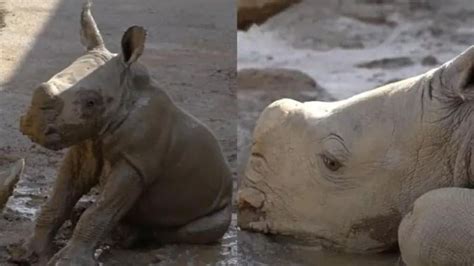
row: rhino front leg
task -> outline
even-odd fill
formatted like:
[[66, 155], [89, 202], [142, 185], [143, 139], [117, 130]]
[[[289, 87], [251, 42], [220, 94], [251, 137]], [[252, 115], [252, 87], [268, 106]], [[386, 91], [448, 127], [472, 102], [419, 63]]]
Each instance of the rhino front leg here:
[[399, 227], [398, 236], [402, 260], [409, 266], [438, 265], [474, 265], [474, 191], [469, 189], [461, 188], [443, 188], [428, 192], [415, 201], [413, 210], [404, 217]]
[[72, 147], [67, 153], [61, 167], [51, 195], [47, 202], [42, 208], [36, 220], [34, 231], [32, 237], [21, 247], [17, 250], [13, 250], [11, 260], [15, 262], [30, 262], [38, 259], [41, 265], [46, 263], [52, 255], [53, 250], [52, 241], [57, 231], [69, 217], [75, 205], [82, 195], [86, 193], [98, 182], [97, 163], [87, 149], [87, 147], [81, 146]]
[[131, 208], [141, 194], [143, 186], [141, 176], [126, 161], [121, 161], [113, 165], [102, 192], [95, 204], [87, 209], [81, 217], [68, 244], [51, 259], [48, 265], [96, 265], [93, 256], [95, 248], [104, 235], [110, 231]]
[[10, 168], [7, 172], [0, 172], [0, 211], [1, 211], [11, 195], [15, 186], [19, 180], [24, 168], [25, 164], [24, 159], [13, 158], [6, 156], [0, 156], [0, 161], [4, 160], [9, 161], [17, 160]]

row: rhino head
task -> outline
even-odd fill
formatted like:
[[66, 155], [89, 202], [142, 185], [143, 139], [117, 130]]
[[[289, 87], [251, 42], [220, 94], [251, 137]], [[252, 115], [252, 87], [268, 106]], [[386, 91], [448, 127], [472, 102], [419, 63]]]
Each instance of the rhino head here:
[[146, 68], [142, 65], [135, 62], [143, 52], [146, 33], [142, 27], [132, 26], [125, 32], [122, 38], [122, 54], [114, 54], [108, 51], [90, 10], [91, 5], [89, 1], [83, 8], [81, 15], [81, 41], [87, 50], [85, 54], [77, 59], [69, 66], [35, 89], [30, 106], [26, 114], [21, 117], [20, 126], [21, 132], [37, 143], [47, 148], [56, 150], [71, 146], [87, 139], [93, 139], [98, 137], [123, 118], [130, 107], [130, 100], [135, 92], [130, 89], [130, 82], [136, 80], [147, 81], [149, 77]]
[[246, 166], [238, 198], [239, 202], [238, 224], [241, 228], [261, 232], [288, 235], [333, 248], [356, 252], [373, 252], [389, 249], [397, 245], [397, 230], [401, 219], [409, 210], [414, 201], [425, 192], [442, 187], [468, 187], [474, 184], [472, 174], [474, 163], [472, 150], [474, 138], [474, 46], [449, 62], [422, 75], [391, 84], [336, 102], [300, 102], [288, 99], [278, 100], [267, 107], [260, 116], [254, 132], [250, 158]]

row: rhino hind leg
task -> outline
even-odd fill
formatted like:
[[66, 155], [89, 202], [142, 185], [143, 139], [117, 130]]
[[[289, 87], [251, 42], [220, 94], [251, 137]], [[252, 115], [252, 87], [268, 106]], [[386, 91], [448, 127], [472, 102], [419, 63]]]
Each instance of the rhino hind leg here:
[[[13, 190], [19, 179], [23, 171], [25, 164], [24, 159], [18, 159], [12, 163], [6, 171], [0, 171], [0, 211], [4, 206], [13, 192]], [[16, 160], [9, 157], [2, 157], [0, 160], [10, 162]]]
[[232, 207], [229, 203], [227, 206], [215, 212], [191, 222], [177, 229], [169, 230], [162, 229], [154, 230], [152, 234], [153, 240], [154, 243], [165, 244], [176, 244], [180, 243], [185, 244], [208, 244], [218, 242], [226, 232], [231, 222]]

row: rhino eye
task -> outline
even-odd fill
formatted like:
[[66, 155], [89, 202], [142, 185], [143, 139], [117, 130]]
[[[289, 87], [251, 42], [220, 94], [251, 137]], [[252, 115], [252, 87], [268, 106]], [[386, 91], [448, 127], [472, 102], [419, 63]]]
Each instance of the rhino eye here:
[[342, 165], [340, 162], [325, 155], [321, 155], [322, 160], [326, 168], [327, 168], [331, 171], [337, 171]]
[[93, 100], [88, 100], [86, 103], [86, 107], [91, 108], [95, 106], [95, 101]]

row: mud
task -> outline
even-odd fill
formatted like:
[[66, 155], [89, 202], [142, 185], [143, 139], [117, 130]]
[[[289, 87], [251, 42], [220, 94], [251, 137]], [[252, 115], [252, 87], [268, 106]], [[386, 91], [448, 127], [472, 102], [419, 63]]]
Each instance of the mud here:
[[389, 213], [377, 216], [377, 217], [363, 219], [359, 223], [355, 224], [351, 227], [351, 233], [369, 232], [369, 237], [379, 242], [384, 244], [391, 245], [393, 250], [397, 248], [397, 238], [398, 226], [402, 218], [400, 213], [396, 210], [392, 209]]
[[0, 10], [0, 29], [6, 26], [5, 19], [6, 11], [1, 9]]
[[7, 13], [5, 9], [5, 5], [4, 1], [0, 1], [0, 29], [1, 29], [6, 26], [6, 22], [5, 19], [6, 13]]

